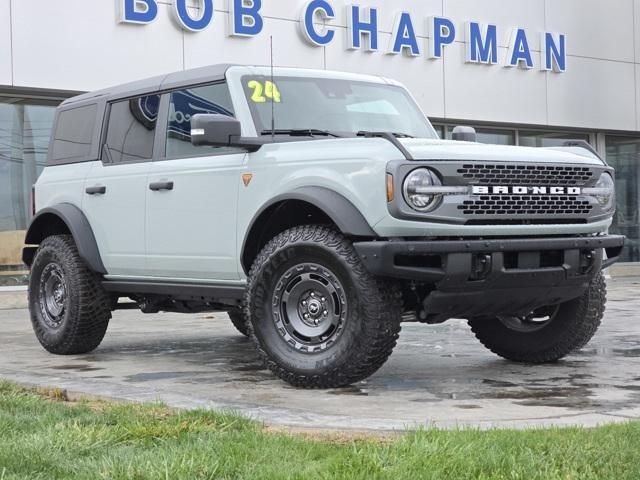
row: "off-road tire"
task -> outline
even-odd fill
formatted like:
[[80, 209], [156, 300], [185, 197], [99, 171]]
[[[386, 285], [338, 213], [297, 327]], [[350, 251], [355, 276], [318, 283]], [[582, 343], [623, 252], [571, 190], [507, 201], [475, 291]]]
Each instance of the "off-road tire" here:
[[[80, 256], [73, 238], [67, 234], [47, 237], [39, 246], [32, 265], [29, 286], [29, 305], [32, 325], [37, 338], [43, 347], [50, 353], [62, 355], [84, 354], [95, 350], [103, 340], [111, 317], [111, 299], [102, 286], [99, 276], [88, 268]], [[46, 302], [41, 283], [45, 269], [52, 269], [61, 272], [65, 291], [64, 308], [58, 325], [53, 327], [47, 323]]]
[[231, 322], [238, 331], [239, 332], [246, 337], [250, 337], [250, 334], [247, 320], [245, 314], [243, 310], [232, 310], [228, 312], [229, 319], [230, 317]]
[[498, 319], [476, 319], [469, 321], [472, 330], [480, 342], [496, 355], [515, 362], [538, 364], [555, 362], [587, 345], [598, 330], [604, 314], [606, 302], [606, 286], [603, 274], [599, 273], [592, 281], [587, 291], [580, 297], [561, 305], [555, 317], [541, 329], [533, 332], [520, 332], [509, 328]]
[[[268, 243], [258, 256], [250, 272], [245, 303], [251, 336], [266, 367], [283, 380], [294, 386], [304, 388], [337, 388], [347, 386], [364, 379], [376, 372], [386, 361], [394, 349], [400, 332], [402, 304], [400, 291], [396, 284], [371, 275], [365, 268], [350, 241], [334, 229], [323, 226], [300, 226], [283, 232]], [[312, 353], [301, 352], [290, 345], [276, 327], [273, 305], [273, 295], [284, 273], [308, 262], [330, 270], [341, 283], [346, 300], [343, 328], [335, 341], [323, 351]]]

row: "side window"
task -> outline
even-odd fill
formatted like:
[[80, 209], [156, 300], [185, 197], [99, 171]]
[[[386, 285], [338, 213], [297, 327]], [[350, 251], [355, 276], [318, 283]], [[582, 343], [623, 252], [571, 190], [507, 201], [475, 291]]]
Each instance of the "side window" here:
[[196, 147], [191, 144], [191, 116], [198, 114], [221, 114], [233, 117], [234, 113], [231, 97], [226, 82], [171, 92], [166, 141], [166, 158], [184, 158], [205, 155], [213, 149], [219, 154], [226, 151], [233, 152], [238, 150], [230, 148]]
[[153, 148], [160, 101], [160, 95], [152, 95], [128, 100], [111, 103], [105, 143], [103, 149], [103, 161], [111, 163], [118, 163], [151, 160], [153, 155]]
[[85, 159], [90, 154], [97, 112], [97, 105], [94, 104], [67, 110], [61, 111], [58, 116], [54, 138], [52, 147], [51, 158], [53, 162], [61, 162]]

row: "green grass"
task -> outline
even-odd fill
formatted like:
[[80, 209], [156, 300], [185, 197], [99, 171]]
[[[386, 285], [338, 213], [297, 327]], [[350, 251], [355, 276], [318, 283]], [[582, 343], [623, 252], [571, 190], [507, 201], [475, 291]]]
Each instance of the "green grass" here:
[[0, 480], [21, 479], [182, 479], [294, 479], [298, 478], [381, 479], [577, 479], [640, 479], [640, 422], [594, 429], [560, 429], [519, 431], [497, 430], [484, 432], [473, 430], [455, 431], [425, 430], [390, 439], [300, 436], [268, 432], [263, 426], [235, 415], [202, 411], [184, 412], [171, 410], [161, 405], [140, 406], [101, 402], [66, 403], [59, 391], [37, 393], [0, 381]]

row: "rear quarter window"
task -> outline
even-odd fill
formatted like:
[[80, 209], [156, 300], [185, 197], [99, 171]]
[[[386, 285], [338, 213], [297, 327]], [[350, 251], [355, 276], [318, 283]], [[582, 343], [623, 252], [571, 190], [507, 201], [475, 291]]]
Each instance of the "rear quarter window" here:
[[97, 105], [93, 104], [71, 109], [61, 111], [58, 116], [51, 148], [51, 160], [54, 164], [59, 163], [79, 161], [85, 160], [91, 154], [92, 142], [94, 135], [97, 110]]

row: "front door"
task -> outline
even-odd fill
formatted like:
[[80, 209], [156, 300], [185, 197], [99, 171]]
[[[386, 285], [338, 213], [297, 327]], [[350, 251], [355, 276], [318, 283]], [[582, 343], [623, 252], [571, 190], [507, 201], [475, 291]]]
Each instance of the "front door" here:
[[238, 280], [236, 233], [237, 198], [242, 180], [241, 175], [246, 153], [237, 149], [204, 147], [195, 147], [191, 144], [190, 131], [190, 118], [197, 113], [218, 113], [233, 116], [233, 107], [226, 83], [219, 83], [171, 92], [170, 96], [164, 156], [154, 159], [148, 179], [146, 229], [147, 265], [150, 276], [180, 280]]
[[159, 101], [158, 95], [113, 102], [109, 108], [107, 130], [102, 148], [102, 161], [94, 162], [85, 181], [82, 208], [93, 229], [103, 262], [109, 275], [116, 276], [141, 276], [146, 272], [145, 231], [145, 210], [147, 179], [151, 166]]

